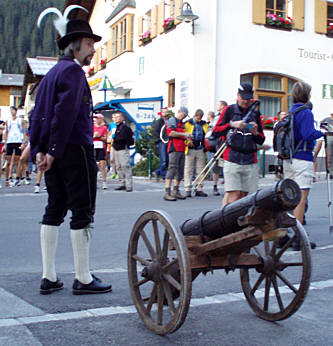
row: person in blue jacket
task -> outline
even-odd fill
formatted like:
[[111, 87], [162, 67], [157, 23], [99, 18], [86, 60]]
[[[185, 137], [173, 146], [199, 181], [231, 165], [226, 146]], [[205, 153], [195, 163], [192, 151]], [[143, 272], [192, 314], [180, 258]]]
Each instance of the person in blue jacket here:
[[55, 255], [56, 251], [59, 225], [63, 222], [68, 209], [72, 212], [70, 226], [74, 259], [75, 275], [72, 292], [74, 294], [104, 293], [111, 291], [111, 285], [105, 284], [89, 272], [89, 260], [90, 226], [93, 221], [95, 205], [97, 174], [97, 168], [94, 156], [92, 98], [83, 67], [90, 64], [95, 52], [94, 43], [101, 40], [101, 36], [94, 35], [88, 23], [82, 20], [69, 20], [66, 25], [66, 32], [57, 42], [62, 55], [59, 61], [46, 75], [41, 82], [37, 92], [35, 106], [31, 119], [31, 134], [30, 139], [32, 157], [36, 157], [38, 168], [45, 172], [45, 179], [48, 195], [48, 201], [44, 214], [40, 231], [43, 269], [40, 291], [41, 294], [48, 294], [63, 288], [63, 284], [57, 276], [55, 268]]
[[[306, 204], [313, 180], [313, 157], [314, 141], [324, 135], [321, 131], [315, 129], [314, 124], [314, 116], [310, 107], [299, 111], [294, 114], [294, 134], [295, 148], [299, 148], [293, 156], [292, 160], [284, 160], [283, 164], [284, 178], [290, 178], [297, 182], [301, 189], [301, 200], [294, 211], [294, 215], [302, 225], [303, 223]], [[294, 111], [305, 104], [309, 103], [311, 95], [311, 86], [304, 82], [296, 82], [292, 89], [292, 98], [293, 104], [290, 112]], [[293, 245], [293, 250], [299, 250], [300, 246], [299, 241], [296, 241]], [[311, 242], [311, 247], [313, 248], [317, 245]]]

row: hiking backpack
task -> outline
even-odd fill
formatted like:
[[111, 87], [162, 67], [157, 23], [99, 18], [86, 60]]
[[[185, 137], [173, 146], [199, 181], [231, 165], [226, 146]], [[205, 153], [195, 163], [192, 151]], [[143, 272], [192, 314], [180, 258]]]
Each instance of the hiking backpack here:
[[[295, 153], [301, 150], [306, 150], [306, 141], [301, 140], [295, 148], [293, 125], [294, 127], [294, 114], [304, 109], [309, 109], [309, 105], [304, 105], [299, 107], [294, 111], [290, 113], [282, 120], [278, 122], [274, 128], [274, 134], [273, 143], [274, 151], [278, 152], [278, 158], [283, 159], [289, 159], [291, 160]], [[304, 148], [300, 149], [302, 142]]]

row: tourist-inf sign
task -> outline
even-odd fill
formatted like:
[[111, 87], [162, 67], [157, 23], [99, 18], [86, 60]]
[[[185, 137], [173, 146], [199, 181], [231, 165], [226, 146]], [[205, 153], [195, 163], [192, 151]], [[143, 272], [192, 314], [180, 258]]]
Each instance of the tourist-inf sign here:
[[333, 85], [327, 84], [323, 84], [322, 93], [322, 98], [325, 99], [333, 99]]

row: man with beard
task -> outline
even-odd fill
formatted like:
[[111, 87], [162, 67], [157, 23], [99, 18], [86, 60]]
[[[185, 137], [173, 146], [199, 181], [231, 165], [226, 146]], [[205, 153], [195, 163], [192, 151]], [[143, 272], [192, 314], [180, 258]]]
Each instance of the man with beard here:
[[89, 266], [89, 256], [90, 230], [95, 209], [97, 170], [94, 156], [92, 99], [89, 86], [82, 67], [90, 64], [95, 52], [94, 43], [100, 41], [102, 37], [94, 35], [88, 23], [82, 20], [71, 20], [66, 23], [65, 34], [58, 30], [61, 36], [57, 42], [62, 55], [59, 62], [44, 77], [38, 89], [35, 106], [32, 116], [31, 133], [31, 155], [36, 158], [38, 168], [45, 172], [45, 179], [48, 195], [48, 201], [42, 221], [41, 232], [41, 244], [43, 268], [43, 272], [40, 290], [40, 294], [48, 294], [63, 288], [63, 283], [57, 277], [55, 267], [55, 255], [56, 251], [59, 225], [63, 222], [68, 209], [72, 212], [70, 228], [74, 259], [75, 275], [72, 293], [77, 294], [103, 293], [111, 291], [111, 285], [107, 285], [90, 273]]

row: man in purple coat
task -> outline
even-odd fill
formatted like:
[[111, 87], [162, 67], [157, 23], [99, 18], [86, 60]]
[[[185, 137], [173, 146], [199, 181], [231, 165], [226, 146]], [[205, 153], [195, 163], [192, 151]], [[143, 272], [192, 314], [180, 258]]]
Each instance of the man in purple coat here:
[[31, 120], [31, 149], [32, 157], [36, 157], [37, 166], [45, 172], [45, 179], [48, 195], [48, 201], [42, 221], [41, 232], [41, 241], [43, 272], [40, 290], [40, 294], [48, 294], [63, 288], [63, 284], [57, 276], [55, 268], [55, 257], [59, 226], [63, 221], [68, 209], [72, 212], [70, 225], [74, 259], [75, 277], [72, 294], [106, 293], [112, 290], [111, 285], [107, 285], [90, 273], [89, 263], [90, 226], [93, 221], [95, 207], [97, 167], [94, 159], [92, 101], [90, 90], [82, 66], [89, 65], [95, 52], [94, 44], [102, 38], [94, 34], [87, 22], [80, 20], [71, 20], [66, 23], [66, 32], [57, 42], [62, 56], [56, 66], [51, 69], [43, 79], [38, 89], [35, 106]]

